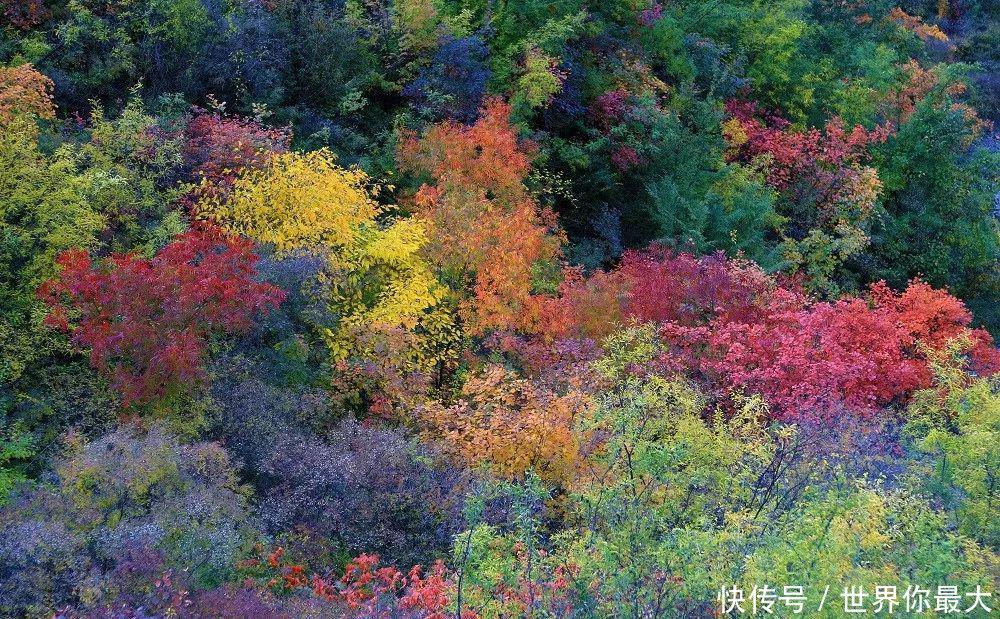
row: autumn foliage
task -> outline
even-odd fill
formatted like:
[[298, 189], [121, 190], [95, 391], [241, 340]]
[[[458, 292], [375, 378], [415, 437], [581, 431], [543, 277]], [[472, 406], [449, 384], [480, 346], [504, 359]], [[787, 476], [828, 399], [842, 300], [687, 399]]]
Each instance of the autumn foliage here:
[[[813, 129], [798, 131], [791, 129], [787, 121], [778, 116], [764, 117], [753, 105], [730, 100], [726, 107], [732, 119], [726, 127], [732, 146], [736, 149], [732, 156], [751, 161], [758, 157], [767, 156], [769, 161], [763, 162], [768, 183], [781, 190], [795, 189], [804, 198], [807, 191], [817, 194], [813, 199], [822, 204], [830, 204], [846, 198], [842, 191], [847, 190], [839, 184], [849, 182], [852, 168], [861, 165], [869, 156], [868, 145], [884, 142], [890, 132], [885, 126], [870, 131], [859, 125], [847, 130], [840, 119], [832, 118], [823, 130]], [[797, 186], [809, 182], [811, 187]]]
[[40, 24], [49, 15], [43, 0], [3, 0], [0, 4], [0, 15], [11, 25], [19, 29], [28, 30]]
[[[451, 615], [448, 608], [454, 596], [452, 576], [440, 560], [427, 569], [415, 564], [406, 573], [394, 566], [382, 564], [379, 556], [374, 554], [362, 554], [348, 561], [340, 578], [309, 571], [305, 565], [289, 560], [284, 547], [279, 546], [261, 559], [252, 559], [242, 562], [240, 567], [246, 574], [257, 577], [267, 588], [279, 593], [306, 593], [329, 604], [333, 608], [342, 608], [348, 616], [376, 619], [403, 616], [427, 619], [444, 619]], [[477, 615], [469, 610], [460, 614], [463, 619], [476, 619]]]
[[741, 388], [764, 395], [778, 417], [788, 419], [841, 414], [844, 409], [867, 415], [930, 384], [930, 370], [924, 348], [939, 349], [955, 338], [968, 337], [967, 353], [973, 366], [988, 374], [996, 371], [996, 352], [987, 332], [970, 329], [971, 315], [958, 299], [917, 280], [899, 294], [880, 283], [873, 286], [865, 297], [817, 303], [794, 286], [781, 286], [756, 268], [716, 257], [696, 259], [688, 255], [670, 255], [655, 250], [650, 254], [633, 254], [623, 262], [622, 271], [631, 284], [625, 315], [637, 320], [658, 322], [670, 349], [663, 361], [669, 366], [697, 372], [720, 389]]
[[1000, 175], [997, 0], [611, 0], [607, 2], [391, 0], [0, 0], [0, 617], [69, 619], [676, 619], [758, 614], [840, 617], [846, 611], [897, 612], [986, 616], [1000, 594], [1000, 348]]
[[779, 281], [751, 263], [718, 256], [697, 257], [654, 246], [644, 252], [627, 252], [616, 271], [596, 274], [589, 280], [567, 279], [559, 296], [545, 304], [545, 338], [606, 337], [608, 328], [597, 317], [656, 324], [667, 347], [661, 358], [662, 367], [694, 375], [722, 396], [733, 389], [762, 394], [778, 418], [794, 419], [856, 413], [867, 415], [928, 386], [932, 375], [927, 354], [960, 341], [970, 367], [985, 375], [998, 371], [996, 350], [987, 331], [971, 328], [972, 316], [960, 300], [915, 279], [903, 292], [895, 292], [883, 283], [875, 284], [861, 297], [819, 303], [792, 280]]
[[[569, 268], [564, 270], [557, 295], [540, 297], [534, 300], [538, 314], [538, 322], [533, 332], [549, 340], [560, 340], [570, 338], [589, 338], [599, 341], [610, 334], [623, 318], [623, 308], [627, 291], [626, 280], [621, 269], [612, 272], [598, 271], [586, 276], [578, 269]], [[636, 254], [626, 254], [630, 257]]]
[[946, 108], [959, 113], [969, 124], [969, 134], [963, 141], [968, 145], [990, 129], [990, 123], [982, 119], [974, 108], [960, 100], [968, 89], [966, 82], [946, 79], [937, 68], [925, 68], [915, 61], [911, 60], [898, 67], [904, 79], [899, 85], [888, 93], [880, 107], [882, 113], [894, 122], [901, 124], [908, 122], [913, 116], [919, 105], [928, 103], [939, 108]]
[[430, 177], [433, 182], [422, 184], [413, 199], [420, 214], [431, 222], [429, 251], [440, 266], [445, 280], [459, 283], [471, 279], [471, 292], [463, 307], [465, 317], [473, 334], [499, 328], [525, 328], [536, 320], [531, 301], [534, 266], [557, 259], [562, 238], [556, 230], [552, 215], [537, 205], [524, 185], [530, 166], [532, 146], [519, 140], [515, 129], [510, 123], [510, 106], [498, 100], [491, 100], [484, 107], [480, 119], [470, 127], [449, 121], [433, 126], [421, 136], [411, 135], [399, 147], [400, 162], [404, 170]]
[[366, 190], [367, 176], [361, 171], [340, 168], [331, 153], [322, 150], [304, 155], [293, 153], [277, 154], [260, 169], [247, 168], [234, 180], [231, 192], [221, 195], [208, 195], [195, 208], [201, 217], [214, 221], [231, 233], [244, 235], [261, 243], [272, 244], [280, 253], [323, 246], [344, 247], [352, 243], [360, 225], [371, 221], [381, 210]]
[[287, 152], [290, 145], [290, 135], [285, 131], [266, 127], [252, 120], [225, 116], [196, 108], [186, 123], [182, 132], [182, 157], [192, 179], [198, 183], [193, 196], [188, 197], [188, 202], [192, 204], [218, 194], [225, 194], [231, 187], [235, 179], [245, 168], [258, 169], [264, 166], [271, 156]]
[[731, 100], [726, 105], [730, 118], [722, 127], [730, 147], [729, 158], [760, 170], [769, 185], [778, 190], [781, 197], [779, 213], [792, 222], [784, 231], [783, 255], [808, 277], [807, 283], [813, 291], [831, 294], [838, 292], [833, 276], [843, 262], [862, 251], [869, 242], [868, 230], [882, 186], [876, 169], [865, 164], [871, 159], [870, 147], [884, 142], [892, 132], [889, 126], [879, 126], [869, 131], [859, 124], [848, 130], [838, 117], [831, 118], [823, 129], [795, 130], [780, 116], [762, 114], [755, 105]]
[[53, 86], [52, 80], [35, 70], [30, 64], [23, 64], [12, 68], [0, 67], [0, 125], [7, 125], [15, 118], [23, 116], [35, 117], [48, 120], [54, 118], [54, 106], [51, 93]]
[[249, 242], [222, 234], [216, 227], [205, 227], [183, 234], [149, 260], [134, 254], [114, 255], [96, 264], [84, 250], [67, 251], [59, 257], [60, 277], [43, 285], [39, 293], [52, 310], [47, 322], [64, 330], [73, 324], [73, 342], [89, 349], [92, 366], [106, 373], [128, 402], [144, 402], [201, 377], [207, 339], [212, 333], [246, 331], [253, 323], [254, 316], [278, 306], [285, 294], [279, 289], [255, 281], [257, 259]]
[[887, 18], [901, 27], [911, 32], [924, 41], [934, 41], [946, 43], [949, 42], [949, 38], [945, 32], [939, 27], [935, 25], [925, 23], [920, 17], [909, 14], [899, 7], [894, 7], [889, 13]]
[[499, 366], [491, 366], [478, 376], [469, 379], [463, 387], [459, 400], [450, 406], [435, 402], [429, 403], [417, 414], [427, 434], [441, 439], [449, 452], [472, 465], [487, 465], [497, 474], [507, 478], [520, 478], [530, 469], [535, 470], [543, 479], [553, 482], [569, 480], [579, 458], [580, 438], [573, 433], [574, 422], [587, 411], [588, 401], [584, 393], [572, 391], [562, 394], [550, 390], [529, 380], [517, 378]]
[[765, 316], [759, 321], [712, 322], [704, 327], [688, 330], [668, 325], [664, 329], [669, 339], [682, 338], [682, 347], [706, 346], [698, 364], [720, 383], [763, 394], [780, 418], [793, 419], [815, 415], [841, 414], [840, 407], [868, 414], [926, 384], [929, 377], [925, 367], [914, 355], [915, 342], [905, 327], [891, 311], [870, 308], [866, 300], [856, 299], [807, 305], [789, 297], [781, 290], [764, 308]]
[[[236, 176], [227, 192], [206, 194], [195, 207], [199, 215], [230, 231], [274, 248], [278, 255], [315, 254], [327, 263], [318, 277], [325, 289], [324, 300], [337, 315], [337, 328], [325, 327], [324, 335], [334, 360], [339, 362], [354, 354], [363, 359], [378, 355], [377, 350], [385, 345], [398, 351], [389, 358], [379, 358], [377, 363], [396, 362], [402, 373], [435, 367], [442, 359], [429, 351], [448, 336], [450, 318], [433, 312], [444, 292], [421, 253], [428, 241], [425, 222], [414, 218], [395, 221], [384, 218], [390, 209], [376, 202], [379, 189], [361, 169], [340, 167], [331, 151], [323, 149], [307, 153], [281, 153], [273, 155], [260, 168], [248, 167]], [[412, 332], [419, 326], [426, 338], [415, 338]]]

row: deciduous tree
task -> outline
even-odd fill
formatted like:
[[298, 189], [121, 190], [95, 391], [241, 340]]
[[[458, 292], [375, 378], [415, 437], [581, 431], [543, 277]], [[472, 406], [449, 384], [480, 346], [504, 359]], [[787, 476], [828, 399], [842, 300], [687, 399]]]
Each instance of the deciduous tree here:
[[470, 378], [463, 386], [459, 400], [450, 406], [437, 402], [428, 403], [417, 415], [428, 437], [438, 437], [453, 455], [472, 465], [483, 464], [504, 478], [521, 478], [532, 468], [543, 480], [555, 484], [564, 483], [571, 479], [579, 458], [580, 438], [572, 432], [575, 420], [587, 410], [588, 398], [581, 392], [555, 393], [515, 376], [500, 366], [490, 366], [481, 375]]
[[24, 64], [14, 67], [0, 67], [0, 127], [10, 124], [16, 116], [24, 116], [49, 120], [54, 118], [55, 110], [52, 98], [53, 83], [49, 78], [35, 70], [31, 64]]
[[215, 227], [205, 227], [183, 234], [148, 261], [135, 254], [115, 255], [96, 264], [84, 249], [63, 252], [57, 261], [61, 271], [57, 278], [43, 284], [38, 293], [52, 309], [47, 321], [53, 326], [71, 330], [75, 343], [90, 349], [91, 364], [109, 376], [128, 402], [147, 402], [175, 390], [185, 390], [202, 377], [207, 338], [214, 333], [233, 333], [249, 329], [256, 315], [279, 305], [285, 293], [273, 286], [255, 281], [257, 259], [250, 242], [225, 235]]
[[557, 259], [562, 239], [551, 213], [539, 207], [526, 189], [524, 182], [530, 168], [531, 146], [519, 140], [516, 129], [509, 124], [510, 106], [498, 100], [491, 100], [484, 106], [480, 120], [468, 127], [452, 122], [446, 122], [432, 127], [421, 136], [410, 135], [400, 144], [399, 155], [402, 168], [415, 174], [429, 176], [433, 183], [424, 183], [413, 197], [418, 211], [431, 222], [429, 252], [447, 282], [462, 295], [468, 280], [472, 291], [463, 304], [463, 314], [471, 332], [478, 333], [500, 328], [528, 328], [535, 320], [530, 301], [539, 271]]

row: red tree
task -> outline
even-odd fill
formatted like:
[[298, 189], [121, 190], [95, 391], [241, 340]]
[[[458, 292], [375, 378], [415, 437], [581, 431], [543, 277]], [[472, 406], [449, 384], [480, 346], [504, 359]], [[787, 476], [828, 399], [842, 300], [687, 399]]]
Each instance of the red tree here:
[[665, 370], [687, 374], [724, 399], [734, 387], [764, 396], [776, 417], [788, 420], [836, 415], [846, 410], [864, 416], [931, 384], [930, 352], [940, 352], [955, 341], [972, 371], [984, 376], [1000, 371], [1000, 353], [987, 331], [972, 328], [972, 315], [959, 299], [916, 279], [902, 292], [894, 292], [883, 283], [873, 284], [862, 298], [847, 297], [831, 302], [819, 302], [805, 293], [795, 280], [777, 280], [752, 263], [719, 255], [697, 257], [655, 246], [644, 252], [627, 251], [618, 269], [609, 273], [599, 272], [587, 278], [570, 271], [557, 296], [540, 303], [539, 337], [503, 340], [499, 348], [517, 354], [537, 374], [545, 364], [586, 358], [587, 348], [571, 344], [577, 338], [603, 339], [617, 322], [657, 323], [667, 350], [658, 363]]
[[206, 227], [183, 234], [148, 260], [135, 254], [113, 255], [101, 264], [94, 264], [87, 252], [78, 249], [65, 252], [56, 260], [61, 268], [61, 276], [42, 285], [38, 294], [52, 309], [47, 321], [52, 326], [69, 329], [71, 316], [77, 323], [72, 330], [73, 343], [90, 348], [91, 365], [108, 375], [127, 403], [148, 401], [177, 386], [201, 378], [207, 338], [214, 332], [232, 333], [249, 329], [256, 314], [279, 305], [285, 293], [273, 286], [254, 281], [256, 259], [251, 242], [223, 235], [218, 229]]
[[741, 387], [763, 395], [779, 418], [794, 419], [835, 414], [843, 408], [866, 414], [926, 384], [929, 378], [924, 361], [913, 354], [915, 340], [893, 311], [885, 308], [873, 308], [863, 299], [850, 299], [791, 308], [795, 302], [779, 291], [761, 319], [753, 321], [713, 321], [707, 326], [684, 332], [684, 328], [669, 324], [664, 327], [664, 335], [687, 337], [686, 343], [694, 342], [703, 347], [698, 366], [722, 385]]
[[[448, 609], [454, 589], [454, 577], [439, 560], [427, 570], [416, 564], [405, 573], [392, 565], [381, 565], [379, 555], [362, 554], [349, 561], [340, 579], [315, 573], [308, 577], [305, 565], [288, 561], [283, 547], [278, 547], [263, 560], [255, 559], [242, 562], [238, 567], [260, 578], [262, 584], [276, 593], [310, 590], [315, 598], [338, 605], [340, 612], [337, 616], [373, 619], [388, 619], [392, 617], [419, 617], [423, 619], [443, 619], [456, 616]], [[477, 615], [468, 609], [463, 609], [461, 619], [476, 619]]]
[[[833, 200], [850, 167], [864, 163], [869, 157], [869, 145], [886, 141], [890, 134], [889, 128], [880, 125], [870, 132], [858, 124], [849, 131], [845, 129], [841, 120], [835, 117], [828, 122], [823, 131], [813, 128], [803, 131], [791, 130], [788, 121], [778, 116], [761, 114], [754, 104], [730, 100], [725, 107], [731, 119], [726, 125], [727, 136], [733, 148], [731, 158], [751, 162], [763, 156], [767, 157], [766, 176], [768, 184], [782, 191], [790, 190], [797, 183], [807, 183], [814, 193], [818, 194], [814, 200], [820, 202]], [[799, 187], [797, 191], [806, 191], [806, 187]]]
[[225, 117], [196, 107], [183, 132], [182, 156], [193, 180], [202, 183], [187, 200], [192, 201], [212, 192], [226, 191], [242, 169], [261, 167], [272, 154], [288, 152], [292, 136], [287, 131], [266, 127], [255, 121], [236, 117]]
[[722, 126], [730, 145], [729, 156], [762, 171], [768, 184], [780, 192], [777, 211], [784, 219], [782, 252], [795, 268], [808, 275], [807, 285], [811, 290], [835, 296], [839, 291], [835, 275], [846, 260], [860, 251], [870, 241], [867, 232], [882, 186], [876, 168], [864, 165], [870, 155], [869, 145], [886, 140], [890, 130], [884, 125], [870, 131], [859, 125], [847, 130], [838, 117], [830, 120], [823, 129], [793, 130], [786, 120], [776, 117], [761, 118], [754, 105], [730, 101], [727, 106], [730, 117]]
[[626, 316], [641, 321], [670, 322], [690, 326], [702, 324], [711, 319], [746, 320], [761, 313], [762, 301], [766, 299], [776, 286], [775, 281], [750, 261], [730, 261], [721, 253], [699, 258], [685, 253], [677, 254], [666, 248], [655, 246], [644, 252], [628, 251], [623, 256], [619, 270], [628, 283], [629, 293], [625, 309]]
[[965, 350], [973, 370], [981, 374], [992, 374], [1000, 371], [1000, 352], [994, 344], [992, 336], [985, 330], [971, 328], [973, 317], [962, 301], [943, 290], [932, 288], [929, 284], [914, 279], [902, 293], [896, 293], [880, 282], [871, 286], [870, 297], [874, 303], [895, 313], [900, 321], [915, 339], [933, 349], [940, 350], [951, 340], [962, 337], [968, 338]]
[[0, 14], [7, 23], [16, 28], [23, 30], [29, 30], [42, 23], [49, 15], [43, 0], [0, 0]]
[[618, 273], [624, 277], [627, 294], [622, 315], [627, 319], [658, 322], [671, 351], [662, 360], [667, 367], [697, 375], [720, 395], [735, 386], [763, 395], [779, 418], [792, 419], [813, 415], [825, 416], [846, 409], [866, 415], [929, 384], [931, 375], [925, 350], [939, 350], [958, 338], [966, 338], [964, 350], [972, 368], [983, 375], [1000, 370], [1000, 355], [987, 332], [971, 328], [972, 316], [959, 299], [917, 280], [900, 294], [881, 283], [873, 285], [863, 298], [846, 298], [833, 302], [815, 302], [794, 286], [777, 282], [754, 265], [717, 256], [697, 258], [656, 248], [649, 252], [634, 252], [626, 255]]

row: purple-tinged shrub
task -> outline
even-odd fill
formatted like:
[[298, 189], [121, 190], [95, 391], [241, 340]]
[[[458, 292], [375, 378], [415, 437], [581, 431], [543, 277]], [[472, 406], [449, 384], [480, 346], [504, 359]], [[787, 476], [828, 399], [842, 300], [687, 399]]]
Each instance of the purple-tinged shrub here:
[[403, 94], [413, 101], [418, 110], [436, 120], [448, 118], [468, 123], [476, 121], [491, 73], [487, 63], [488, 51], [483, 41], [477, 35], [461, 38], [445, 37], [429, 66], [420, 73], [416, 80], [404, 89]]
[[452, 536], [460, 530], [464, 475], [435, 461], [431, 453], [413, 443], [397, 431], [360, 423], [348, 418], [332, 431], [326, 439], [285, 434], [276, 438], [270, 458], [260, 464], [261, 473], [268, 478], [269, 488], [261, 492], [260, 517], [269, 531], [278, 532], [300, 525], [341, 545], [349, 554], [378, 553], [386, 563], [400, 565], [426, 564], [449, 548]]
[[71, 439], [66, 454], [56, 463], [52, 475], [36, 488], [20, 490], [0, 516], [0, 614], [17, 615], [98, 599], [115, 589], [113, 581], [121, 575], [122, 562], [135, 561], [153, 551], [163, 554], [166, 568], [185, 568], [196, 586], [213, 586], [227, 578], [248, 535], [247, 502], [244, 488], [239, 485], [225, 450], [212, 443], [182, 445], [159, 425], [144, 431], [123, 427], [91, 443]]
[[241, 354], [216, 365], [212, 396], [219, 408], [214, 436], [238, 457], [261, 498], [258, 508], [259, 521], [266, 532], [277, 535], [301, 527], [353, 554], [377, 551], [387, 562], [400, 565], [425, 564], [449, 547], [451, 536], [459, 530], [465, 475], [435, 460], [433, 452], [412, 442], [402, 432], [346, 419], [338, 423], [328, 395], [317, 389], [276, 384], [267, 378], [261, 363]]
[[281, 368], [278, 360], [269, 358], [262, 361], [243, 354], [237, 354], [221, 360], [215, 364], [212, 392], [217, 409], [214, 437], [221, 441], [245, 466], [248, 471], [255, 471], [261, 462], [270, 459], [276, 443], [284, 435], [298, 436], [307, 428], [327, 423], [332, 417], [328, 394], [317, 389], [277, 384], [264, 378], [267, 372], [272, 372], [272, 378], [282, 379], [282, 373], [273, 371]]
[[249, 107], [249, 102], [279, 103], [285, 94], [287, 76], [290, 72], [289, 33], [287, 27], [259, 1], [239, 2], [235, 10], [226, 13], [212, 11], [214, 26], [222, 35], [213, 41], [204, 52], [205, 59], [198, 68], [206, 91], [245, 108]]

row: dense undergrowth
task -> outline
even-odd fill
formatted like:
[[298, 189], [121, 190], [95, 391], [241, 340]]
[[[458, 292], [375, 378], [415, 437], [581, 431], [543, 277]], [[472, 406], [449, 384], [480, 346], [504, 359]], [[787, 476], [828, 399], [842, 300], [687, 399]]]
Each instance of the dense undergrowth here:
[[991, 333], [1000, 333], [1000, 136], [1000, 14], [987, 0], [616, 0], [594, 3], [566, 0], [0, 0], [0, 616], [77, 618], [212, 617], [498, 618], [503, 617], [711, 617], [770, 602], [777, 616], [843, 617], [859, 587], [870, 613], [898, 592], [898, 613], [988, 615], [1000, 586], [1000, 357]]

